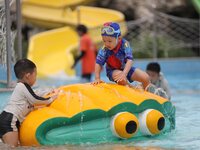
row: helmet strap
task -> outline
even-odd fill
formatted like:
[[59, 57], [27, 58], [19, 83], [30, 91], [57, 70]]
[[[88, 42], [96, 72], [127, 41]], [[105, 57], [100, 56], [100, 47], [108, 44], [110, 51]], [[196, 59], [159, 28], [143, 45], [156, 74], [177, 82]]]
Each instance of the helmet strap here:
[[118, 43], [119, 34], [118, 32], [116, 39], [116, 47]]

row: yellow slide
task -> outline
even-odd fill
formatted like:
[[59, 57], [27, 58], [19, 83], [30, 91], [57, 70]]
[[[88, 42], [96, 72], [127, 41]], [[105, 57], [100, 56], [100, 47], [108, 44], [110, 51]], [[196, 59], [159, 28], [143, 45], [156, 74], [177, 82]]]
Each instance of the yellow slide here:
[[87, 0], [24, 0], [23, 3], [23, 4], [38, 5], [44, 7], [50, 7], [57, 8], [70, 7], [68, 6], [72, 7], [80, 4], [86, 1]]
[[[79, 6], [72, 10], [71, 7], [67, 7], [67, 2], [64, 0], [58, 2], [60, 3], [56, 3], [52, 1], [27, 0], [23, 3], [22, 10], [22, 14], [25, 20], [26, 21], [33, 24], [41, 27], [50, 28], [58, 28], [58, 29], [50, 30], [36, 35], [31, 38], [30, 41], [28, 53], [28, 58], [34, 61], [38, 67], [38, 75], [44, 77], [51, 77], [63, 74], [63, 73], [68, 76], [74, 75], [75, 71], [70, 69], [74, 61], [73, 58], [72, 51], [78, 49], [78, 45], [79, 41], [76, 33], [74, 29], [79, 23], [87, 26], [92, 37], [95, 42], [97, 43], [101, 42], [100, 29], [103, 23], [110, 21], [117, 22], [121, 24], [122, 35], [125, 34], [127, 29], [124, 20], [124, 15], [117, 11], [101, 8], [83, 6]], [[80, 0], [72, 2], [79, 4]], [[62, 27], [64, 26], [69, 26], [67, 27]], [[71, 6], [71, 4], [68, 5]]]
[[28, 58], [32, 60], [36, 63], [39, 77], [56, 77], [61, 76], [66, 74], [66, 75], [70, 76], [75, 74], [74, 70], [70, 69], [74, 62], [74, 60], [73, 56], [71, 52], [73, 49], [77, 48], [78, 44], [78, 37], [76, 33], [72, 28], [68, 27], [62, 27], [64, 28], [60, 28], [37, 34], [31, 38], [29, 46]]

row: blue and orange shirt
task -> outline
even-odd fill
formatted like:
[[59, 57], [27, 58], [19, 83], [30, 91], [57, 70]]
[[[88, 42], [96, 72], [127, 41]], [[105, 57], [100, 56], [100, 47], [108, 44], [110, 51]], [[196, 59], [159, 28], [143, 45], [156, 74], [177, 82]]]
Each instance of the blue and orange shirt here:
[[106, 47], [102, 47], [99, 51], [96, 59], [96, 63], [102, 66], [106, 63], [106, 70], [114, 70], [116, 69], [123, 70], [127, 61], [127, 59], [133, 60], [132, 48], [130, 46], [129, 42], [124, 39], [122, 39], [122, 40], [118, 42], [118, 44], [114, 50], [110, 50], [107, 48]]

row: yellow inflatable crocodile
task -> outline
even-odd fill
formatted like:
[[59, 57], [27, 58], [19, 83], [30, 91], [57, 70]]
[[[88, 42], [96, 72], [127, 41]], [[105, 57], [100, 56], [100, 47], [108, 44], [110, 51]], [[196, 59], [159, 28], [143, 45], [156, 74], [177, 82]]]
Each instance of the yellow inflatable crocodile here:
[[133, 139], [140, 136], [153, 135], [159, 134], [166, 131], [169, 131], [175, 127], [175, 108], [170, 101], [158, 96], [145, 91], [115, 84], [102, 83], [96, 86], [89, 84], [77, 84], [60, 87], [62, 91], [56, 100], [51, 105], [40, 108], [30, 113], [22, 124], [20, 130], [20, 141], [22, 145], [27, 145], [31, 146], [36, 145], [53, 145], [85, 143], [87, 142], [96, 143], [114, 142], [123, 139]]

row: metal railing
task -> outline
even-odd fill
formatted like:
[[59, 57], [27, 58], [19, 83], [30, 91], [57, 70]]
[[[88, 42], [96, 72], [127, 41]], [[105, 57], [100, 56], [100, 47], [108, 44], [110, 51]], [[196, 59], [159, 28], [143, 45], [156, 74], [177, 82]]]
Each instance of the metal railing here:
[[[7, 67], [7, 87], [11, 87], [12, 86], [11, 81], [12, 83], [11, 66], [12, 64], [15, 60], [16, 56], [14, 48], [14, 44], [15, 40], [16, 30], [12, 31], [11, 28], [11, 23], [12, 25], [11, 18], [11, 9], [10, 11], [11, 6], [14, 1], [9, 0], [5, 0], [0, 2], [0, 55], [0, 64], [1, 64]], [[18, 58], [21, 58], [22, 56], [22, 45], [21, 40], [22, 42], [21, 33], [21, 4], [20, 0], [16, 0], [16, 14], [15, 14], [17, 26], [17, 50]]]

